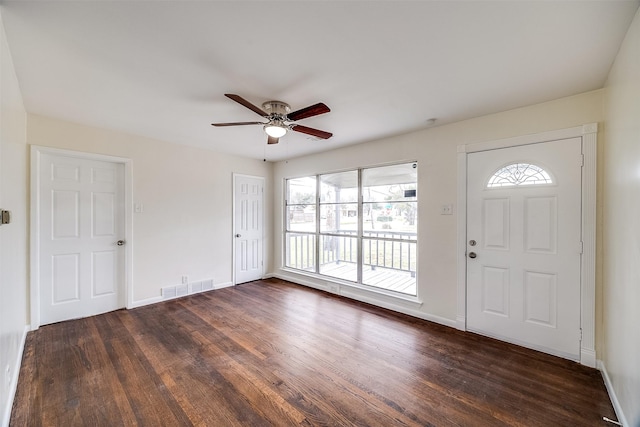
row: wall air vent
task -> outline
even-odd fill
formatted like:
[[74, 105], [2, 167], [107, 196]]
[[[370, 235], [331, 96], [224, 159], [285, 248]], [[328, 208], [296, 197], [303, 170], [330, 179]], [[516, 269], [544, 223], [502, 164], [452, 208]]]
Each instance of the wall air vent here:
[[207, 291], [214, 290], [214, 283], [213, 279], [205, 280], [171, 286], [161, 288], [161, 294], [162, 298], [166, 300]]

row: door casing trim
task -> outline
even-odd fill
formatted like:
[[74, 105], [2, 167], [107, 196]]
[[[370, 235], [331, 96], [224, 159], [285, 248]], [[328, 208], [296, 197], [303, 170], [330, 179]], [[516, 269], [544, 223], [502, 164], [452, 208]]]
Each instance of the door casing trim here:
[[92, 160], [103, 161], [122, 164], [124, 168], [124, 225], [126, 242], [124, 260], [124, 282], [122, 288], [124, 295], [120, 295], [124, 300], [124, 307], [133, 308], [132, 263], [133, 244], [132, 191], [132, 163], [131, 159], [113, 156], [32, 145], [30, 151], [30, 230], [30, 330], [37, 330], [40, 325], [40, 284], [39, 280], [40, 266], [39, 256], [40, 248], [40, 227], [39, 220], [40, 208], [39, 204], [40, 194], [40, 163], [42, 154], [48, 154]]
[[458, 207], [457, 226], [457, 300], [456, 323], [457, 329], [466, 331], [466, 300], [467, 288], [466, 265], [467, 217], [467, 156], [471, 153], [579, 137], [582, 141], [583, 166], [581, 188], [582, 232], [583, 250], [581, 257], [581, 282], [580, 286], [581, 298], [581, 325], [580, 364], [596, 368], [595, 333], [596, 240], [596, 197], [597, 175], [597, 141], [598, 123], [591, 123], [581, 126], [510, 138], [461, 145], [457, 146], [457, 203]]

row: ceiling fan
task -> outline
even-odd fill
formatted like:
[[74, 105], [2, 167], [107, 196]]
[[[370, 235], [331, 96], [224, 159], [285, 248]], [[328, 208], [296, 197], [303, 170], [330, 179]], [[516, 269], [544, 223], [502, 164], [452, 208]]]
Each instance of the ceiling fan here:
[[263, 125], [265, 133], [268, 135], [268, 144], [277, 144], [280, 137], [284, 136], [288, 130], [290, 130], [314, 136], [325, 140], [334, 135], [328, 132], [292, 123], [302, 119], [330, 112], [330, 109], [323, 103], [318, 103], [292, 112], [289, 105], [280, 101], [270, 101], [264, 102], [260, 108], [238, 95], [232, 94], [225, 94], [225, 96], [233, 100], [260, 115], [268, 120], [266, 123], [262, 122], [243, 122], [221, 123], [212, 123], [212, 126], [220, 127], [231, 126], [256, 125]]

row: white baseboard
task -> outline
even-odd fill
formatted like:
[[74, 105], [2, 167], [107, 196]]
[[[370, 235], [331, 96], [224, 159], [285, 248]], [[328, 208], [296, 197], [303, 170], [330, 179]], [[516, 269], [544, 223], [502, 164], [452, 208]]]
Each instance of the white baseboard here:
[[31, 329], [30, 325], [26, 325], [23, 331], [20, 342], [14, 365], [14, 370], [11, 379], [10, 386], [4, 413], [2, 415], [2, 421], [0, 425], [3, 427], [9, 426], [12, 408], [17, 388], [21, 365], [27, 334]]
[[604, 362], [600, 360], [597, 360], [597, 367], [600, 371], [603, 377], [604, 382], [618, 420], [623, 427], [631, 427], [626, 418], [619, 402], [612, 383], [605, 366]]
[[[169, 301], [173, 299], [180, 298], [184, 296], [193, 295], [204, 292], [209, 292], [210, 290], [205, 291], [193, 292], [186, 295], [177, 296], [170, 298], [164, 298], [161, 296], [153, 297], [141, 300], [134, 301], [126, 308], [131, 309], [145, 306], [158, 303], [160, 302]], [[214, 284], [212, 289], [215, 290], [233, 286], [233, 282], [222, 282], [224, 283]]]
[[450, 327], [455, 328], [457, 325], [455, 320], [448, 319], [435, 315], [430, 314], [415, 310], [375, 298], [370, 298], [356, 293], [342, 290], [340, 294], [346, 297], [397, 312], [404, 314]]
[[323, 291], [343, 296], [352, 299], [401, 313], [432, 322], [455, 328], [457, 325], [456, 321], [416, 310], [378, 298], [372, 297], [368, 297], [362, 294], [350, 291], [345, 287], [339, 287], [340, 291], [336, 293], [331, 291], [328, 286], [316, 283], [312, 280], [306, 280], [301, 276], [296, 276], [279, 273], [270, 276]]
[[233, 282], [225, 282], [223, 283], [222, 283], [214, 285], [214, 290], [220, 289], [228, 287], [230, 287], [234, 286]]
[[581, 348], [580, 361], [581, 364], [592, 368], [596, 368], [597, 366], [596, 354], [594, 350], [592, 349]]
[[125, 308], [130, 309], [131, 309], [140, 307], [157, 303], [163, 301], [163, 297], [157, 296], [159, 297], [153, 297], [141, 300], [134, 301], [127, 307]]

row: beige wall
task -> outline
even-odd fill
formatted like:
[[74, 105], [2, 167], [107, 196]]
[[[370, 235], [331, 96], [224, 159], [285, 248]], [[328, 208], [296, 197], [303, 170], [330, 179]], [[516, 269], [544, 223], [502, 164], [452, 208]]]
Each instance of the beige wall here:
[[[29, 114], [28, 124], [3, 31], [0, 31], [0, 207], [12, 210], [13, 224], [0, 227], [0, 409], [6, 417], [12, 382], [16, 377], [17, 359], [28, 316], [28, 156], [27, 143], [37, 145], [125, 157], [133, 160], [133, 202], [144, 204], [144, 212], [133, 215], [133, 300], [143, 303], [159, 296], [161, 287], [178, 284], [185, 273], [193, 280], [212, 278], [217, 285], [232, 282], [231, 189], [233, 172], [266, 177], [267, 271], [322, 288], [326, 282], [282, 271], [283, 179], [288, 177], [410, 160], [419, 161], [419, 294], [424, 304], [404, 303], [356, 289], [349, 289], [353, 297], [453, 326], [456, 314], [456, 216], [439, 215], [440, 205], [456, 203], [456, 149], [457, 145], [553, 130], [604, 121], [605, 135], [599, 134], [599, 216], [598, 263], [596, 349], [610, 376], [615, 394], [630, 426], [640, 425], [640, 334], [636, 332], [640, 319], [640, 244], [640, 119], [640, 19], [637, 14], [613, 67], [605, 89], [553, 101], [292, 160], [270, 164]], [[5, 367], [11, 371], [7, 382]]]
[[[232, 283], [232, 173], [238, 173], [266, 177], [266, 223], [271, 224], [271, 164], [256, 160], [237, 157], [77, 124], [35, 115], [28, 115], [28, 144], [123, 157], [132, 160], [133, 188], [133, 202], [143, 204], [144, 212], [133, 214], [133, 303], [141, 303], [160, 296], [160, 288], [180, 284], [182, 275], [188, 275], [190, 281], [213, 279], [216, 286]], [[268, 269], [270, 251], [266, 251], [266, 265]], [[271, 237], [267, 235], [267, 248], [271, 243]]]
[[28, 216], [27, 181], [27, 149], [25, 137], [25, 126], [26, 116], [9, 49], [7, 45], [3, 26], [0, 18], [0, 208], [12, 211], [12, 223], [0, 226], [0, 426], [8, 421], [11, 401], [17, 378], [28, 313], [27, 307], [28, 259], [27, 232]]
[[[295, 278], [308, 285], [326, 289], [326, 280], [317, 280], [280, 270], [282, 265], [283, 179], [290, 177], [417, 159], [419, 166], [418, 191], [419, 206], [418, 239], [418, 293], [423, 305], [407, 303], [362, 290], [342, 286], [342, 291], [362, 300], [446, 324], [455, 325], [457, 293], [456, 276], [456, 232], [457, 146], [468, 143], [498, 139], [578, 126], [583, 124], [603, 121], [602, 105], [603, 91], [600, 90], [558, 100], [442, 126], [400, 136], [348, 147], [305, 157], [277, 163], [274, 170], [274, 260], [274, 273], [279, 276]], [[454, 204], [454, 215], [447, 216], [440, 215], [439, 210], [442, 204]]]
[[638, 327], [640, 323], [640, 10], [636, 15], [610, 72], [606, 86], [605, 108], [606, 120], [606, 135], [604, 181], [604, 299], [604, 354], [602, 358], [619, 402], [629, 426], [640, 426], [640, 333]]

